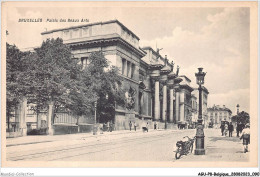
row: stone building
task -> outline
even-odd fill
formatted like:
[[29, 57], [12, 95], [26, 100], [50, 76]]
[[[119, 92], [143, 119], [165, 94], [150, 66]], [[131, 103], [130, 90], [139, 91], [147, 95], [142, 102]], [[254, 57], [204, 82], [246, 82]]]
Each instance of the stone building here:
[[[62, 38], [65, 44], [69, 45], [72, 50], [74, 58], [78, 58], [82, 65], [82, 67], [86, 67], [88, 63], [88, 58], [92, 52], [101, 51], [111, 64], [118, 67], [120, 71], [119, 75], [123, 78], [123, 87], [126, 91], [126, 100], [130, 98], [135, 101], [123, 107], [116, 105], [114, 122], [116, 130], [129, 129], [129, 121], [136, 122], [139, 128], [145, 123], [149, 123], [150, 128], [153, 128], [155, 121], [158, 128], [176, 128], [178, 124], [185, 124], [192, 119], [192, 112], [194, 112], [192, 105], [192, 97], [191, 93], [193, 89], [190, 85], [191, 80], [184, 75], [178, 76], [179, 71], [179, 67], [174, 68], [174, 63], [169, 61], [167, 56], [162, 57], [158, 49], [156, 51], [150, 47], [145, 47], [141, 48], [139, 45], [139, 37], [117, 20], [110, 20], [112, 21], [101, 22], [67, 28], [57, 29], [41, 33], [43, 40], [50, 38]], [[62, 123], [68, 125], [76, 126], [72, 117], [62, 118], [59, 115], [59, 122], [56, 117], [53, 121], [48, 120], [48, 114], [43, 118], [34, 121], [38, 122], [44, 120], [46, 121], [46, 126], [58, 125]], [[84, 116], [79, 123], [86, 124], [93, 124], [93, 122], [84, 122]]]
[[214, 127], [217, 128], [219, 128], [221, 124], [221, 121], [226, 121], [230, 122], [231, 120], [232, 111], [224, 105], [222, 106], [224, 107], [220, 107], [219, 105], [215, 105], [212, 107], [207, 109], [208, 113], [209, 121], [211, 121], [212, 122]]

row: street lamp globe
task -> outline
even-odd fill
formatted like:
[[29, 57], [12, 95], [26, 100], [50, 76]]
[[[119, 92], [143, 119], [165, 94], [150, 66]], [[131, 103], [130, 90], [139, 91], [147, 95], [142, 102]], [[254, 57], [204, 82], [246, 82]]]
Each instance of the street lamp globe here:
[[197, 73], [195, 73], [195, 74], [197, 81], [198, 86], [199, 85], [203, 85], [204, 83], [204, 78], [206, 74], [205, 72], [202, 72], [203, 68], [198, 68], [199, 72]]

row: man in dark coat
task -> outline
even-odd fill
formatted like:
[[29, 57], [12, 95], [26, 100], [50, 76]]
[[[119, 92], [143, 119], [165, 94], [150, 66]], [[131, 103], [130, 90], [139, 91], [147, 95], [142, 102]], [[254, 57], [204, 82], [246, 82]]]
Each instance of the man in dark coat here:
[[232, 137], [232, 132], [234, 131], [234, 127], [233, 126], [231, 121], [228, 127], [229, 133], [229, 137]]
[[241, 127], [239, 123], [237, 123], [236, 131], [237, 133], [237, 137], [239, 137], [240, 127]]
[[224, 130], [225, 128], [224, 124], [221, 124], [220, 128], [221, 128], [222, 137], [224, 134]]

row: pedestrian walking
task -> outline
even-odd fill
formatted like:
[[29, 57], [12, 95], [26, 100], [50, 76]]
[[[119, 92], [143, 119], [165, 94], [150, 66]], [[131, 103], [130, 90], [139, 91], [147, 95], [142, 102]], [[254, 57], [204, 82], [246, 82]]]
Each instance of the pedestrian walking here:
[[155, 131], [157, 127], [157, 123], [155, 122], [154, 122], [154, 129]]
[[134, 124], [134, 128], [136, 132], [136, 130], [137, 125], [135, 121]]
[[249, 148], [248, 150], [248, 146], [250, 143], [250, 126], [251, 125], [247, 124], [246, 125], [242, 132], [240, 139], [243, 139], [244, 151], [244, 153], [248, 152]]
[[109, 132], [110, 124], [109, 120], [107, 123], [107, 132]]
[[221, 131], [223, 137], [224, 135], [224, 128], [225, 130], [224, 124], [221, 124], [220, 129], [221, 127]]
[[239, 137], [240, 127], [240, 123], [237, 123], [236, 131], [237, 135], [237, 137]]
[[99, 125], [100, 133], [101, 134], [103, 134], [103, 124], [101, 124]]
[[130, 120], [129, 125], [129, 126], [131, 132], [132, 123]]
[[229, 133], [229, 137], [232, 137], [232, 132], [234, 131], [234, 127], [233, 126], [231, 121], [228, 127]]
[[148, 131], [149, 123], [147, 122], [146, 126], [147, 130], [148, 133]]
[[113, 126], [113, 122], [111, 121], [109, 125], [109, 131], [112, 132]]
[[225, 136], [227, 136], [228, 128], [228, 124], [226, 122], [224, 132]]

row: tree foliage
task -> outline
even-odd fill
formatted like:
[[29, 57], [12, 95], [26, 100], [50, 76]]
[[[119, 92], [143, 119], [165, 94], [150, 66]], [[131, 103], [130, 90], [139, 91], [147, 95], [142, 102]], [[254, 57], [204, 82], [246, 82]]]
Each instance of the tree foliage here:
[[[62, 39], [58, 38], [56, 39], [48, 39], [42, 43], [42, 45], [33, 52], [22, 53], [14, 46], [7, 45], [7, 97], [8, 109], [15, 106], [13, 105], [18, 103], [21, 97], [26, 96], [30, 103], [34, 103], [36, 112], [46, 107], [50, 102], [54, 103], [54, 111], [56, 111], [60, 106], [71, 112], [77, 118], [84, 115], [93, 114], [94, 108], [94, 102], [97, 101], [97, 116], [102, 121], [112, 120], [114, 116], [115, 103], [122, 105], [124, 104], [124, 96], [123, 91], [121, 88], [121, 77], [117, 74], [118, 70], [115, 66], [110, 66], [108, 61], [101, 52], [95, 52], [90, 55], [89, 60], [89, 65], [83, 70], [77, 59], [72, 59], [72, 54], [69, 46], [64, 45]], [[9, 109], [7, 112], [11, 112]]]
[[[19, 50], [15, 45], [11, 45], [7, 43], [6, 44], [6, 116], [8, 123], [9, 121], [11, 116], [14, 116], [14, 111], [18, 104], [22, 99], [28, 92], [27, 84], [23, 84], [27, 82], [28, 82], [28, 78], [26, 77], [27, 69], [28, 71], [27, 66], [25, 60], [25, 56], [29, 54], [28, 53], [24, 53]], [[9, 122], [8, 124], [8, 130], [9, 128]]]
[[245, 125], [245, 124], [250, 123], [250, 117], [248, 113], [243, 111], [241, 112], [239, 112], [238, 115], [232, 116], [232, 122], [236, 122], [241, 123]]
[[[124, 105], [124, 92], [121, 87], [122, 83], [121, 84], [122, 78], [118, 74], [118, 69], [114, 66], [110, 66], [108, 61], [101, 52], [94, 52], [88, 57], [89, 64], [86, 68], [82, 70], [79, 76], [79, 82], [78, 86], [76, 90], [70, 94], [71, 103], [69, 107], [72, 110], [83, 108], [75, 113], [79, 116], [89, 113], [85, 111], [94, 111], [94, 102], [97, 102], [97, 115], [98, 121], [105, 122], [113, 120], [115, 111], [115, 103], [120, 105]], [[76, 108], [75, 105], [79, 105]], [[87, 107], [89, 109], [83, 109]]]

